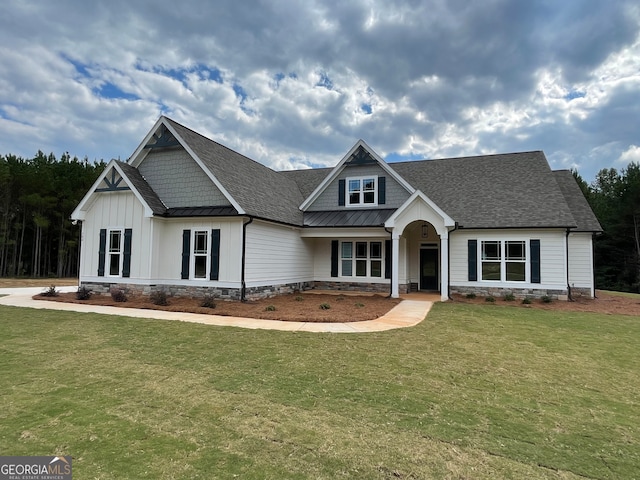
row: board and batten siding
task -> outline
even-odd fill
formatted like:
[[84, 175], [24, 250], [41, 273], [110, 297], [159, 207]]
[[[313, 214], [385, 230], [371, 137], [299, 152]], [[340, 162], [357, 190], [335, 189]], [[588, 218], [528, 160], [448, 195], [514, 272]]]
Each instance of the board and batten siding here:
[[130, 191], [117, 192], [97, 193], [96, 198], [86, 213], [86, 217], [82, 224], [80, 281], [106, 281], [110, 278], [116, 278], [106, 276], [98, 277], [99, 234], [101, 229], [132, 228], [130, 279], [147, 278], [150, 266], [150, 258], [149, 253], [151, 245], [151, 219], [144, 216], [144, 208], [136, 196]]
[[[214, 284], [219, 286], [239, 288], [241, 273], [242, 219], [220, 219], [212, 218], [192, 219], [155, 219], [154, 230], [154, 256], [152, 278], [156, 279], [161, 283], [167, 283], [183, 285], [205, 286]], [[213, 229], [220, 229], [219, 277], [218, 281], [202, 280], [181, 280], [182, 262], [182, 236], [185, 229], [193, 231], [200, 230], [209, 232]]]
[[299, 229], [255, 220], [246, 227], [246, 255], [245, 280], [247, 287], [253, 287], [294, 283], [311, 281], [313, 277], [313, 252], [310, 240], [301, 238]]
[[569, 285], [573, 288], [586, 288], [593, 289], [593, 262], [592, 233], [571, 233], [568, 238], [569, 246]]
[[358, 177], [374, 175], [381, 177], [385, 177], [385, 186], [386, 200], [384, 205], [380, 205], [379, 208], [398, 208], [409, 198], [410, 193], [401, 185], [387, 172], [378, 165], [365, 165], [361, 166], [347, 166], [333, 180], [311, 205], [307, 209], [307, 211], [322, 211], [347, 209], [351, 207], [338, 206], [338, 196], [339, 180], [351, 177]]
[[[564, 230], [491, 230], [485, 231], [475, 230], [458, 230], [450, 234], [450, 286], [498, 287], [496, 288], [528, 288], [560, 290], [566, 289], [567, 282], [566, 271], [566, 234]], [[540, 265], [541, 283], [511, 282], [481, 281], [479, 272], [478, 281], [468, 281], [468, 243], [469, 239], [476, 239], [479, 246], [481, 241], [502, 240], [511, 240], [515, 241], [536, 239], [540, 240]], [[527, 251], [527, 269], [530, 261], [530, 251]], [[480, 256], [477, 263], [481, 262]]]
[[170, 149], [162, 151], [151, 151], [138, 167], [139, 171], [168, 208], [177, 207], [216, 206], [223, 206], [230, 205], [228, 200], [205, 173], [202, 169], [184, 149]]

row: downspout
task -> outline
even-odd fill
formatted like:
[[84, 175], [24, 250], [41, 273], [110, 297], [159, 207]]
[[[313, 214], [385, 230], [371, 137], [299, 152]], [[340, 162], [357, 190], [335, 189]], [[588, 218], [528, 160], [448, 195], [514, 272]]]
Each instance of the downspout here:
[[571, 229], [567, 228], [566, 233], [565, 248], [566, 246], [566, 277], [568, 297], [568, 301], [573, 301], [571, 293], [571, 290], [569, 278], [569, 238], [570, 230]]
[[[389, 277], [390, 281], [389, 288], [389, 294], [387, 298], [391, 298], [392, 296], [393, 283], [392, 272], [391, 272]], [[388, 233], [390, 234], [390, 241], [391, 251], [393, 248], [393, 232], [385, 227], [384, 230]], [[389, 262], [392, 268], [390, 269], [393, 270], [393, 266], [391, 265], [392, 261], [392, 256]], [[392, 252], [386, 252], [386, 255], [391, 255]]]
[[243, 222], [242, 250], [241, 261], [241, 302], [246, 302], [246, 291], [245, 274], [246, 252], [246, 230], [247, 226], [253, 222], [253, 217], [249, 216], [249, 222]]
[[447, 238], [448, 249], [448, 271], [447, 282], [448, 280], [447, 287], [448, 297], [451, 301], [452, 300], [450, 287], [451, 281], [450, 264], [451, 266], [451, 250], [450, 243], [451, 235], [454, 231], [458, 230], [459, 225], [457, 221], [454, 223], [454, 227], [450, 232], [449, 230], [449, 234]]
[[595, 246], [596, 232], [592, 233], [592, 242], [591, 246], [592, 254], [592, 277], [593, 293], [593, 297], [594, 299], [598, 298], [596, 294], [596, 283], [595, 262]]

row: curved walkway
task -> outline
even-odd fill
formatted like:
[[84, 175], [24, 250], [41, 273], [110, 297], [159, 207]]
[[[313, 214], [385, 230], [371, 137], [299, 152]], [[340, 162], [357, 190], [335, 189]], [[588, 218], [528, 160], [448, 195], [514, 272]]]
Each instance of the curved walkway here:
[[[33, 300], [32, 296], [47, 290], [41, 287], [30, 287], [28, 288], [0, 288], [0, 295], [7, 295], [0, 298], [0, 304], [10, 306], [116, 315], [150, 319], [174, 320], [220, 326], [230, 326], [253, 329], [267, 329], [287, 331], [344, 333], [357, 333], [374, 332], [414, 326], [423, 320], [433, 304], [435, 296], [412, 294], [404, 297], [403, 301], [381, 317], [374, 320], [357, 322], [331, 323], [282, 321], [213, 315], [141, 309], [89, 305]], [[74, 292], [78, 287], [58, 287], [59, 292]]]

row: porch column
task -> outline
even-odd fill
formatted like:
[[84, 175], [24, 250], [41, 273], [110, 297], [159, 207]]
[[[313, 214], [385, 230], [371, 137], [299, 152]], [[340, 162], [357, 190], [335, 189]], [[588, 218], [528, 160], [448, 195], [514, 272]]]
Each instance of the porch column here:
[[441, 283], [440, 287], [441, 295], [441, 301], [447, 301], [449, 294], [449, 251], [448, 232], [444, 232], [440, 237], [441, 270], [441, 275], [440, 279]]
[[391, 279], [392, 284], [391, 297], [394, 298], [399, 298], [399, 240], [400, 234], [396, 232], [395, 228], [392, 237], [392, 265], [391, 272], [392, 270]]

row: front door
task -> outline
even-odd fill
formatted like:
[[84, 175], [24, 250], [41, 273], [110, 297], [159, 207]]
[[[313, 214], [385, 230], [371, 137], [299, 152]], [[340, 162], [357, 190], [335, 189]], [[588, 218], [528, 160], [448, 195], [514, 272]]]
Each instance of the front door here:
[[427, 249], [420, 249], [420, 290], [438, 290], [438, 249], [433, 248]]

